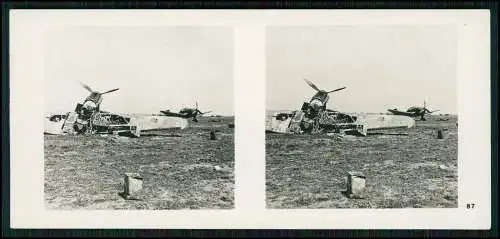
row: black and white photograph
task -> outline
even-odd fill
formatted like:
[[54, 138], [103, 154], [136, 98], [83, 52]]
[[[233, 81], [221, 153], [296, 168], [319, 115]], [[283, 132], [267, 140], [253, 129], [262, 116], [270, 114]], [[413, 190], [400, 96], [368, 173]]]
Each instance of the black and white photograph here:
[[45, 204], [48, 209], [109, 210], [143, 209], [152, 210], [200, 209], [230, 209], [234, 207], [234, 178], [233, 53], [233, 33], [231, 27], [213, 27], [135, 26], [123, 27], [76, 26], [55, 29], [46, 34], [44, 68], [44, 114], [44, 186]]
[[458, 208], [458, 175], [457, 171], [458, 129], [457, 98], [457, 35], [454, 26], [438, 25], [354, 25], [350, 26], [308, 26], [266, 27], [266, 208]]
[[8, 73], [8, 149], [7, 176], [10, 181], [7, 195], [11, 228], [42, 229], [288, 229], [489, 229], [492, 224], [492, 159], [492, 98], [490, 40], [490, 12], [486, 10], [262, 10], [131, 9], [127, 10], [16, 9], [9, 12]]

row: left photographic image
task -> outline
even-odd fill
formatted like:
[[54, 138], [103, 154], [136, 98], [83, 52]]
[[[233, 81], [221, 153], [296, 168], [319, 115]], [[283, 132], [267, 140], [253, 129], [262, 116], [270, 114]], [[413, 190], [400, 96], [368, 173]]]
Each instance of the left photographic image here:
[[234, 209], [234, 120], [233, 97], [233, 29], [229, 27], [204, 27], [138, 26], [130, 27], [106, 26], [98, 27], [76, 26], [54, 29], [46, 34], [44, 68], [44, 190], [45, 204], [47, 209], [110, 210], [127, 210]]

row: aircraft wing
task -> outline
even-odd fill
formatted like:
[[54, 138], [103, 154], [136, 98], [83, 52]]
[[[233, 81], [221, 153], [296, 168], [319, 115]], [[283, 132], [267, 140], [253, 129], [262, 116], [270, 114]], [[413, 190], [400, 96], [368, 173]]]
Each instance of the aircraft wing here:
[[44, 121], [44, 134], [60, 135], [63, 134], [63, 128], [65, 121], [66, 120], [61, 120], [56, 122], [49, 120], [51, 119], [45, 118]]
[[58, 121], [53, 121], [49, 118], [45, 118], [44, 121], [44, 134], [58, 135], [62, 135], [70, 133], [73, 133], [73, 125], [77, 118], [77, 114], [73, 112], [68, 112], [70, 113], [65, 114], [65, 117]]
[[289, 126], [292, 120], [292, 118], [288, 118], [283, 120], [276, 119], [276, 117], [274, 117], [268, 116], [266, 119], [266, 132], [283, 133], [289, 133]]
[[393, 109], [388, 109], [388, 112], [392, 113], [394, 115], [399, 115], [411, 117], [414, 115], [412, 113], [404, 112], [406, 111], [401, 111]]
[[141, 131], [153, 130], [162, 129], [173, 129], [177, 128], [182, 129], [186, 128], [188, 125], [188, 120], [184, 118], [174, 117], [170, 117], [163, 115], [138, 115], [134, 117]]
[[174, 117], [187, 118], [186, 115], [178, 113], [167, 111], [160, 111], [163, 115], [168, 116]]
[[373, 114], [362, 114], [356, 115], [357, 119], [356, 122], [362, 124], [366, 126], [367, 130], [386, 129], [409, 128], [413, 127], [415, 124], [415, 120], [409, 116], [399, 115], [395, 115]]

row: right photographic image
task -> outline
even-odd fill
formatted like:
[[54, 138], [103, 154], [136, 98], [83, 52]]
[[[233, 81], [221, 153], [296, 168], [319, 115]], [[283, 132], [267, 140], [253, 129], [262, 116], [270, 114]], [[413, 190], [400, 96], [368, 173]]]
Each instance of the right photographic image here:
[[295, 26], [266, 27], [266, 205], [268, 209], [367, 208], [458, 208], [458, 169], [457, 48], [457, 33], [454, 25], [393, 25]]

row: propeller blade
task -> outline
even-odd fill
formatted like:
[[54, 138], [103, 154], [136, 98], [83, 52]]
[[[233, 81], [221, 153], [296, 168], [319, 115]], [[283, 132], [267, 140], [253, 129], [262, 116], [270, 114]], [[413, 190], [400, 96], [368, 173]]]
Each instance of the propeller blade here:
[[342, 90], [346, 88], [347, 87], [342, 87], [328, 92], [326, 93], [330, 93]]
[[81, 82], [79, 83], [86, 89], [92, 93], [94, 92], [89, 86]]
[[310, 81], [304, 78], [305, 82], [311, 87], [317, 91], [321, 91], [319, 88]]
[[107, 91], [103, 93], [100, 93], [102, 94], [100, 95], [109, 93], [119, 90], [119, 88], [115, 88], [117, 89], [114, 89]]
[[203, 115], [211, 112], [213, 111], [209, 111], [201, 113]]

